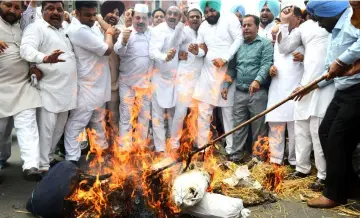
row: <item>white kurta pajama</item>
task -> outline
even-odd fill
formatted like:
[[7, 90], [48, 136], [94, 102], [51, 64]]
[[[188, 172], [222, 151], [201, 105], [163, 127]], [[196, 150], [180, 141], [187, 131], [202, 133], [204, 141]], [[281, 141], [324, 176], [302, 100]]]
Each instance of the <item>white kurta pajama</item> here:
[[[153, 90], [152, 101], [152, 120], [154, 144], [157, 152], [165, 151], [166, 137], [166, 132], [164, 126], [165, 116], [164, 118], [165, 111], [167, 108], [168, 124], [168, 130], [170, 133], [171, 129], [175, 104], [175, 81], [178, 65], [178, 54], [180, 42], [181, 41], [178, 37], [179, 28], [183, 28], [183, 24], [179, 23], [175, 29], [170, 28], [166, 22], [163, 22], [151, 30], [152, 31], [149, 49], [149, 55], [154, 61], [154, 74], [152, 78], [152, 86]], [[176, 53], [174, 57], [171, 61], [167, 62], [166, 63], [167, 51], [172, 48], [176, 49]], [[174, 30], [178, 28], [178, 31]]]
[[272, 21], [272, 22], [268, 24], [265, 28], [259, 27], [258, 35], [265, 38], [270, 39], [268, 40], [273, 41], [272, 30], [275, 25], [276, 25], [275, 21]]
[[39, 168], [39, 137], [38, 128], [36, 120], [36, 108], [41, 106], [41, 100], [37, 89], [31, 86], [29, 82], [29, 64], [20, 57], [20, 48], [22, 32], [18, 23], [11, 25], [5, 21], [0, 16], [0, 40], [5, 42], [9, 47], [2, 53], [0, 53], [0, 113], [0, 157], [5, 161], [10, 155], [10, 147], [6, 147], [11, 145], [11, 130], [14, 122], [21, 154], [21, 158], [24, 162], [23, 169], [29, 169], [33, 167]]
[[[52, 159], [51, 151], [54, 151], [57, 144], [63, 134], [68, 115], [68, 111], [76, 108], [77, 78], [76, 59], [69, 39], [67, 38], [63, 28], [57, 29], [42, 19], [39, 19], [25, 29], [22, 41], [20, 53], [22, 58], [30, 62], [35, 63], [37, 67], [43, 74], [42, 80], [38, 81], [38, 88], [42, 101], [43, 107], [37, 110], [37, 119], [38, 123], [40, 140], [39, 144], [40, 148], [40, 170], [48, 170]], [[53, 64], [44, 64], [43, 60], [45, 56], [50, 54], [58, 48], [65, 53], [58, 57], [66, 61]]]
[[[145, 142], [147, 138], [150, 116], [150, 103], [151, 99], [150, 84], [150, 77], [153, 66], [153, 60], [150, 59], [148, 49], [151, 36], [150, 30], [148, 29], [143, 33], [139, 33], [132, 27], [132, 32], [127, 44], [123, 47], [122, 42], [123, 34], [120, 35], [117, 42], [114, 46], [114, 51], [120, 56], [119, 75], [119, 86], [120, 104], [118, 109], [120, 115], [119, 126], [120, 146], [127, 146], [132, 144], [132, 125], [131, 120], [132, 116], [137, 117], [137, 132], [141, 135], [141, 139]], [[138, 107], [139, 114], [133, 114], [132, 111], [134, 106]]]
[[[320, 142], [318, 134], [319, 126], [334, 95], [335, 87], [333, 83], [323, 88], [315, 90], [302, 98], [302, 100], [295, 103], [294, 120], [295, 118], [296, 150], [296, 170], [302, 173], [307, 174], [311, 172], [310, 154], [313, 148], [315, 157], [316, 167], [318, 171], [317, 177], [324, 180], [326, 176], [326, 166], [324, 154]], [[329, 33], [324, 29], [319, 27], [318, 23], [311, 20], [308, 20], [292, 31], [290, 35], [288, 32], [288, 25], [280, 25], [280, 30], [282, 33], [282, 40], [279, 45], [279, 49], [281, 53], [287, 53], [301, 45], [305, 46], [304, 64], [304, 73], [300, 84], [304, 86], [311, 82], [323, 74], [325, 65], [325, 57], [319, 54], [326, 54], [327, 50]]]
[[80, 23], [78, 19], [73, 18], [71, 23], [67, 30], [67, 34], [73, 46], [77, 60], [78, 86], [78, 91], [77, 96], [78, 100], [76, 109], [72, 110], [65, 128], [65, 139], [66, 159], [77, 161], [81, 154], [80, 145], [77, 139], [80, 133], [87, 127], [96, 131], [96, 136], [95, 141], [98, 146], [104, 149], [108, 147], [105, 135], [105, 125], [104, 118], [105, 114], [104, 107], [105, 103], [111, 100], [111, 85], [110, 72], [108, 58], [104, 55], [109, 46], [104, 41], [104, 37], [97, 25], [95, 25], [91, 28]]
[[[193, 96], [193, 98], [199, 101], [198, 106], [199, 111], [198, 124], [199, 133], [198, 134], [198, 146], [200, 147], [206, 144], [208, 140], [211, 118], [214, 107], [221, 107], [222, 109], [223, 123], [225, 132], [230, 131], [233, 127], [233, 109], [235, 86], [234, 82], [229, 88], [228, 93], [227, 100], [225, 100], [221, 97], [221, 93], [227, 70], [228, 64], [219, 69], [213, 65], [212, 60], [218, 58], [222, 58], [229, 62], [237, 51], [243, 42], [240, 23], [237, 17], [233, 14], [227, 13], [221, 15], [216, 25], [210, 25], [206, 20], [202, 23], [198, 31], [197, 44], [205, 43], [209, 49], [204, 59], [204, 61], [200, 76], [196, 84]], [[226, 137], [227, 147], [229, 151], [232, 150], [233, 144], [232, 134]], [[204, 51], [199, 49], [199, 57], [204, 56]]]
[[196, 43], [197, 37], [197, 32], [188, 26], [182, 31], [182, 43], [180, 47], [180, 51], [183, 51], [188, 53], [188, 57], [187, 60], [180, 60], [179, 62], [176, 79], [175, 88], [175, 101], [176, 101], [172, 127], [171, 130], [171, 143], [173, 148], [179, 148], [180, 144], [181, 133], [183, 128], [183, 121], [187, 114], [188, 107], [194, 107], [196, 106], [192, 96], [194, 92], [195, 85], [200, 75], [201, 69], [203, 65], [203, 58], [196, 56], [189, 52], [188, 52], [188, 48], [191, 43]]
[[[285, 146], [285, 132], [287, 127], [289, 142], [289, 153], [288, 160], [291, 165], [296, 165], [295, 143], [294, 122], [294, 101], [289, 101], [266, 115], [266, 122], [268, 122], [270, 128], [269, 132], [270, 156], [270, 161], [273, 163], [281, 164], [283, 161]], [[274, 65], [277, 69], [277, 74], [272, 79], [269, 89], [267, 109], [269, 108], [286, 98], [299, 86], [304, 70], [302, 62], [294, 62], [292, 52], [299, 52], [303, 54], [304, 50], [303, 46], [300, 46], [290, 53], [284, 54], [279, 54], [278, 43], [276, 41], [274, 52]]]

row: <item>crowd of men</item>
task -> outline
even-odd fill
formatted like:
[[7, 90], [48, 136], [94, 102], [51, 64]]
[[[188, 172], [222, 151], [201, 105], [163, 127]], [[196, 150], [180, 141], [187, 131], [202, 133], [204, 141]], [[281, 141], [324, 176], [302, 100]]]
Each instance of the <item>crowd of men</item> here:
[[[210, 141], [209, 135], [214, 109], [218, 108], [221, 112], [220, 121], [225, 133], [284, 99], [292, 93], [299, 92], [294, 101], [290, 101], [226, 138], [225, 150], [230, 161], [244, 162], [252, 151], [252, 146], [260, 139], [268, 136], [270, 148], [270, 162], [276, 165], [285, 164], [285, 159], [296, 169], [292, 177], [302, 178], [311, 175], [310, 155], [313, 149], [317, 171], [317, 179], [311, 188], [318, 190], [323, 188], [323, 195], [308, 202], [309, 206], [327, 208], [346, 203], [349, 194], [346, 190], [353, 181], [359, 189], [359, 178], [352, 169], [351, 155], [359, 142], [360, 124], [360, 94], [359, 59], [360, 53], [359, 2], [339, 1], [309, 1], [306, 8], [305, 3], [295, 0], [262, 0], [258, 2], [260, 17], [246, 13], [248, 9], [241, 5], [234, 6], [229, 13], [221, 12], [221, 0], [201, 0], [199, 4], [155, 10], [151, 13], [147, 4], [137, 4], [127, 10], [121, 1], [106, 1], [101, 5], [100, 16], [97, 11], [98, 1], [75, 1], [75, 11], [70, 14], [64, 11], [63, 1], [42, 1], [40, 14], [35, 2], [4, 1], [0, 1], [0, 168], [4, 167], [11, 153], [11, 130], [15, 127], [23, 163], [23, 175], [26, 180], [38, 182], [49, 169], [57, 143], [64, 133], [65, 159], [76, 163], [81, 155], [79, 137], [87, 127], [96, 133], [95, 142], [106, 153], [114, 143], [124, 148], [131, 147], [134, 142], [134, 133], [144, 143], [149, 141], [149, 128], [152, 128], [153, 140], [155, 155], [161, 156], [165, 153], [178, 154], [185, 120], [190, 108], [196, 108], [198, 113], [196, 146], [201, 147]], [[323, 75], [327, 75], [327, 79], [306, 90], [300, 91], [305, 86]], [[114, 134], [110, 140], [106, 133], [109, 124]], [[288, 158], [284, 157], [286, 144], [286, 131], [288, 136]], [[124, 25], [118, 22], [124, 13]], [[137, 125], [131, 125], [136, 117]]]

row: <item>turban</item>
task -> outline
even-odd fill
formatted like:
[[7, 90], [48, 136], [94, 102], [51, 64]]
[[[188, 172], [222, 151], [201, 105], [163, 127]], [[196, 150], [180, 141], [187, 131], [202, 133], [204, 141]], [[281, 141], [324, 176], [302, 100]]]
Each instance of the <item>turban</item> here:
[[267, 5], [274, 17], [278, 17], [278, 16], [280, 12], [280, 4], [278, 0], [260, 0], [258, 6], [259, 11], [261, 11], [264, 5], [267, 4]]
[[241, 5], [234, 5], [236, 6], [232, 7], [231, 12], [234, 13], [239, 12], [242, 16], [243, 17], [246, 15], [245, 10], [245, 8]]
[[124, 3], [118, 0], [116, 1], [109, 0], [107, 1], [106, 1], [102, 4], [100, 10], [101, 8], [101, 14], [103, 18], [109, 13], [113, 12], [114, 10], [114, 9], [118, 8], [120, 17], [123, 14], [125, 6], [124, 7]]
[[220, 12], [221, 8], [221, 0], [201, 0], [200, 3], [200, 7], [204, 14], [206, 6], [210, 6], [208, 7], [212, 8], [218, 12]]
[[314, 0], [310, 0], [307, 5], [307, 11], [319, 17], [332, 17], [336, 16], [346, 9], [349, 5], [349, 1], [342, 0], [334, 1], [326, 1]]

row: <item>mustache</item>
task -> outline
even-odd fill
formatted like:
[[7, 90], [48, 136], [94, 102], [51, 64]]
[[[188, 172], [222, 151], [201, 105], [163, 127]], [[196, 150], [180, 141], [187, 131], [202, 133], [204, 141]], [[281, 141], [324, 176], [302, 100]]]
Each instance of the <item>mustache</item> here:
[[60, 19], [62, 18], [58, 15], [53, 15], [49, 17], [51, 18], [50, 19], [62, 20]]
[[139, 23], [138, 22], [137, 27], [144, 27], [145, 25], [145, 23]]
[[171, 22], [175, 22], [177, 20], [174, 18], [169, 18], [168, 21]]

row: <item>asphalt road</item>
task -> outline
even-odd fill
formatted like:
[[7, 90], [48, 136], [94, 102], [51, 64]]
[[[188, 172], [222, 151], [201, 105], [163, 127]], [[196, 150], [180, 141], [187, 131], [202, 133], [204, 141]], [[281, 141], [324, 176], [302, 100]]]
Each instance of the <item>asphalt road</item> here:
[[[13, 138], [12, 155], [8, 162], [9, 162], [9, 166], [2, 170], [0, 170], [0, 218], [24, 218], [35, 217], [22, 212], [26, 212], [25, 205], [27, 200], [30, 196], [32, 190], [37, 183], [24, 181], [21, 176], [21, 165], [22, 165], [19, 152], [19, 148], [15, 136]], [[344, 214], [330, 210], [324, 210], [308, 208], [306, 204], [296, 200], [291, 200], [287, 201], [281, 201], [276, 203], [250, 208], [252, 212], [252, 217], [308, 217], [312, 218], [327, 217], [347, 217]]]

